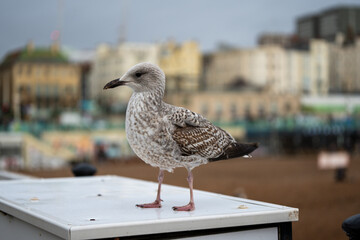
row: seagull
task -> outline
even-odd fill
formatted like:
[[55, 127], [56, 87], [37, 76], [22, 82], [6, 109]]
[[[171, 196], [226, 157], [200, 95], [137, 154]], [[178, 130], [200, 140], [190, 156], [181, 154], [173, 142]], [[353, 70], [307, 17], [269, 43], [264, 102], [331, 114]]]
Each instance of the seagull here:
[[173, 207], [173, 211], [193, 211], [195, 208], [193, 193], [193, 176], [191, 171], [197, 166], [211, 162], [238, 157], [250, 157], [250, 153], [258, 147], [258, 143], [239, 143], [228, 133], [219, 127], [214, 125], [204, 117], [196, 113], [185, 108], [168, 104], [163, 101], [165, 86], [165, 74], [158, 66], [151, 63], [139, 63], [131, 68], [120, 78], [108, 82], [104, 87], [104, 89], [114, 88], [120, 86], [127, 86], [132, 88], [133, 92], [127, 106], [125, 125], [127, 138], [130, 145], [136, 155], [146, 163], [154, 167], [159, 168], [157, 198], [153, 203], [137, 204], [136, 206], [142, 208], [160, 208], [162, 201], [160, 197], [161, 187], [164, 177], [164, 171], [173, 172], [173, 168], [183, 167], [187, 169], [188, 173], [187, 179], [190, 191], [190, 200], [188, 204], [184, 206], [177, 206]]

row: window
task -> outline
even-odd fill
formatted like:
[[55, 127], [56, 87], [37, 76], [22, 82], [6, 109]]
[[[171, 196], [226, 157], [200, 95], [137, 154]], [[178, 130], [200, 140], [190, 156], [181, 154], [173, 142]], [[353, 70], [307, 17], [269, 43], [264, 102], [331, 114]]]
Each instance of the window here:
[[216, 120], [219, 121], [221, 120], [222, 114], [222, 107], [221, 103], [217, 103], [216, 106]]
[[290, 113], [292, 110], [292, 105], [288, 102], [286, 102], [285, 105], [285, 111], [286, 113]]
[[246, 120], [250, 120], [251, 118], [251, 107], [249, 103], [246, 103], [244, 110], [244, 115]]
[[45, 95], [47, 96], [51, 96], [51, 91], [50, 93], [51, 87], [49, 84], [47, 84], [43, 87], [45, 87]]
[[73, 95], [75, 92], [75, 90], [73, 86], [69, 85], [68, 84], [65, 88], [65, 93], [71, 95]]
[[58, 85], [53, 85], [53, 94], [54, 96], [58, 96], [59, 94], [59, 89]]
[[30, 93], [31, 89], [32, 88], [28, 85], [24, 84], [25, 85], [21, 85], [18, 89], [18, 92], [21, 94], [26, 94]]
[[32, 67], [33, 66], [29, 65], [27, 67], [27, 75], [31, 75], [32, 73]]
[[50, 72], [50, 67], [48, 66], [47, 65], [44, 69], [44, 75], [48, 76]]
[[18, 65], [18, 75], [21, 75], [23, 72], [23, 65], [19, 64], [21, 65]]
[[42, 75], [42, 68], [39, 66], [38, 66], [35, 68], [36, 72], [36, 76], [38, 77]]
[[264, 104], [259, 104], [258, 107], [258, 116], [261, 118], [265, 117], [265, 109], [263, 105]]
[[276, 115], [278, 111], [277, 103], [276, 102], [272, 102], [271, 105], [271, 113], [274, 115]]
[[237, 107], [236, 103], [232, 103], [230, 107], [230, 111], [232, 120], [235, 121], [237, 120]]

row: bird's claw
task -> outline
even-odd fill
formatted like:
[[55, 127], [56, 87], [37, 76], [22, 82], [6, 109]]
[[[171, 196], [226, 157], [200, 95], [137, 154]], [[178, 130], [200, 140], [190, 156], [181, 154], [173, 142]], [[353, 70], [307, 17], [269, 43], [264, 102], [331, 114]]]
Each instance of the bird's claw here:
[[184, 206], [175, 206], [171, 208], [175, 211], [191, 211], [195, 210], [195, 206], [194, 203], [190, 203]]
[[140, 204], [136, 204], [136, 207], [145, 208], [161, 208], [161, 203], [160, 201], [156, 201], [152, 203]]

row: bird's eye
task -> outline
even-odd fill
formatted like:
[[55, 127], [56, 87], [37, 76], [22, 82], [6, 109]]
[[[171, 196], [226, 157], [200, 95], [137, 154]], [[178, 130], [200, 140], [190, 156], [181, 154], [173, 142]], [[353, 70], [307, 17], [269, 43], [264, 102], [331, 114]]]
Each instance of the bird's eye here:
[[144, 73], [138, 72], [134, 75], [138, 78], [141, 77], [143, 74]]

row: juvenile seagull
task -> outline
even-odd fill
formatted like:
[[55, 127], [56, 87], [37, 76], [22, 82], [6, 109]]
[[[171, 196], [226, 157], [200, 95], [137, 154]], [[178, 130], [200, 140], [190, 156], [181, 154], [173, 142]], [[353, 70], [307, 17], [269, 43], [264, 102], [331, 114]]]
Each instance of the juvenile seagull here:
[[160, 169], [158, 179], [158, 188], [156, 200], [152, 203], [138, 204], [135, 206], [143, 208], [161, 208], [161, 203], [160, 192], [165, 170], [172, 172], [174, 168], [181, 167], [185, 167], [188, 172], [188, 180], [190, 191], [190, 202], [184, 206], [175, 206], [172, 210], [179, 211], [191, 211], [195, 209], [193, 194], [193, 177], [191, 170], [200, 165], [215, 161], [243, 156], [247, 156], [258, 147], [257, 143], [244, 144], [236, 142], [232, 136], [220, 128], [215, 126], [202, 116], [187, 109], [171, 105], [163, 102], [163, 98], [165, 89], [165, 73], [157, 66], [150, 63], [141, 63], [132, 67], [121, 78], [111, 81], [104, 86], [104, 89], [114, 88], [122, 85], [129, 86], [134, 91], [129, 101], [126, 113], [126, 132], [128, 141], [135, 154], [145, 162]]

